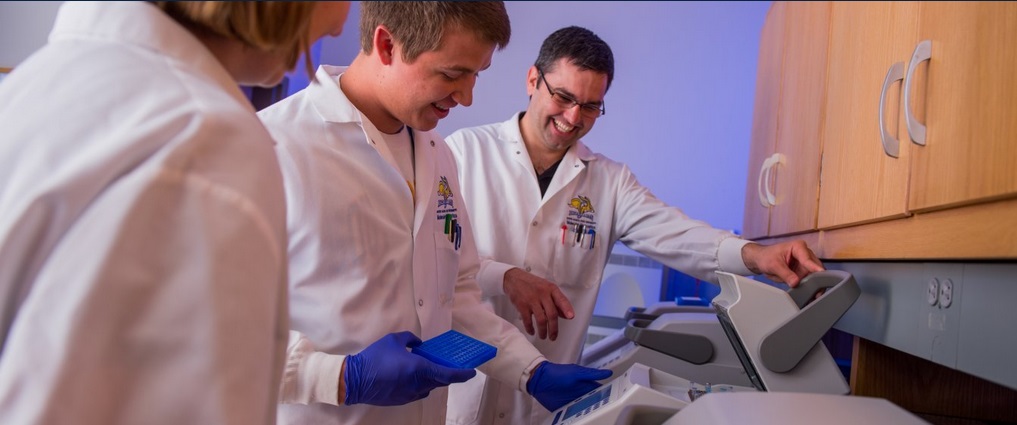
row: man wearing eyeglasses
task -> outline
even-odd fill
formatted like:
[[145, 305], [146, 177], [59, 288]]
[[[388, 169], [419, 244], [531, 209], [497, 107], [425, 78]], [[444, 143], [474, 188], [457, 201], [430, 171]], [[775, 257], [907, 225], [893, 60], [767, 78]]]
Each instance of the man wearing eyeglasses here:
[[[704, 280], [716, 281], [714, 271], [724, 271], [746, 275], [762, 273], [794, 286], [807, 274], [824, 268], [802, 240], [767, 246], [749, 242], [686, 216], [680, 209], [664, 204], [636, 180], [627, 166], [595, 153], [580, 140], [606, 112], [605, 97], [613, 78], [614, 68], [612, 49], [590, 30], [572, 26], [555, 31], [543, 43], [536, 62], [527, 72], [528, 108], [504, 122], [459, 130], [446, 139], [458, 163], [461, 191], [473, 221], [475, 237], [483, 263], [477, 277], [485, 297], [499, 315], [529, 334], [528, 339], [552, 362], [573, 363], [579, 359], [606, 264], [616, 241], [678, 270]], [[522, 392], [500, 385], [479, 372], [473, 380], [450, 386], [448, 424], [504, 424], [543, 423], [551, 414]]]

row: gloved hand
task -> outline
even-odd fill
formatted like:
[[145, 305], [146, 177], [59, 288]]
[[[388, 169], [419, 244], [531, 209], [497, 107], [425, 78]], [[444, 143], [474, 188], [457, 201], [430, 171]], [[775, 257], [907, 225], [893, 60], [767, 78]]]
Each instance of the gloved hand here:
[[357, 354], [346, 357], [344, 370], [345, 396], [344, 404], [349, 405], [361, 403], [382, 406], [402, 405], [426, 397], [432, 389], [453, 383], [466, 381], [476, 375], [475, 369], [459, 369], [442, 366], [414, 353], [409, 352], [406, 348], [420, 345], [422, 341], [412, 333], [403, 331], [386, 335]]
[[608, 378], [613, 374], [610, 370], [589, 368], [573, 364], [557, 364], [546, 361], [537, 366], [527, 383], [526, 389], [542, 406], [552, 412], [583, 395], [597, 388], [602, 385], [596, 381]]

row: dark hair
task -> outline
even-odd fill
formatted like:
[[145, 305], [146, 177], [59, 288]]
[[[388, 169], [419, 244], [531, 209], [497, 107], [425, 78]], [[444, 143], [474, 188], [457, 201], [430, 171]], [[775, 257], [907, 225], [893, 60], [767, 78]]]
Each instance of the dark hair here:
[[361, 48], [365, 53], [371, 53], [374, 30], [380, 25], [385, 25], [392, 34], [394, 39], [403, 45], [403, 59], [408, 62], [413, 62], [423, 52], [439, 50], [444, 34], [451, 29], [461, 29], [472, 33], [480, 40], [494, 44], [500, 50], [508, 44], [511, 35], [510, 22], [504, 3], [500, 1], [441, 1], [435, 2], [413, 1], [362, 1], [360, 14]]
[[556, 61], [566, 57], [570, 63], [584, 69], [604, 74], [608, 76], [607, 88], [609, 88], [613, 79], [614, 69], [613, 53], [607, 43], [590, 30], [576, 26], [570, 26], [558, 30], [547, 37], [542, 44], [538, 57], [534, 65], [540, 70], [545, 73], [553, 72]]

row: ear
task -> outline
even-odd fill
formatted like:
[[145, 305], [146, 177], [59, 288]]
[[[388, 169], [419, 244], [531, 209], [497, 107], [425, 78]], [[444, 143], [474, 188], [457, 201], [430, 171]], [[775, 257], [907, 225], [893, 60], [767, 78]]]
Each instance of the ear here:
[[395, 54], [395, 43], [391, 33], [384, 25], [380, 25], [374, 30], [373, 43], [373, 49], [377, 54], [383, 65], [391, 65]]
[[536, 66], [531, 66], [528, 71], [527, 76], [527, 92], [528, 96], [532, 96], [536, 90], [537, 86], [536, 85], [539, 80], [539, 74]]

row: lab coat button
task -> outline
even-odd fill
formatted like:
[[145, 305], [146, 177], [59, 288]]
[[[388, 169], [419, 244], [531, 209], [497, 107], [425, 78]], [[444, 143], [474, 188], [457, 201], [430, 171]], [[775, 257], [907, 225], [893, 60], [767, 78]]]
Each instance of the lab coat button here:
[[530, 272], [531, 271], [531, 267], [530, 266], [526, 266], [525, 269], [526, 272]]
[[435, 146], [435, 142], [432, 140], [431, 139], [430, 144], [433, 148]]
[[536, 226], [538, 225], [538, 221], [535, 220], [530, 224], [535, 227]]
[[423, 306], [424, 302], [422, 299], [419, 299], [418, 302], [418, 306]]
[[502, 419], [505, 417], [505, 413], [499, 413], [499, 418]]

